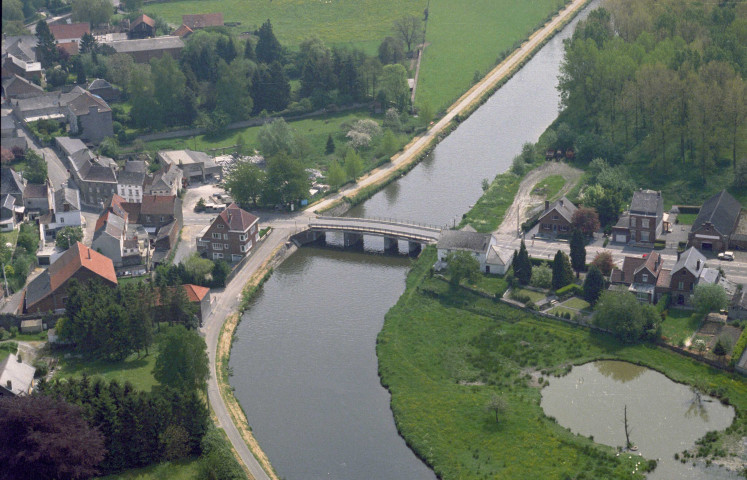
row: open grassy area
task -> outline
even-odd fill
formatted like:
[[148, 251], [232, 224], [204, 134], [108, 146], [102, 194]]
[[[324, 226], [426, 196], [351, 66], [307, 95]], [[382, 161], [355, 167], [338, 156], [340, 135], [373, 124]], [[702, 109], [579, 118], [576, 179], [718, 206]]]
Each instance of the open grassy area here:
[[565, 186], [566, 180], [560, 175], [552, 175], [547, 177], [543, 180], [537, 183], [531, 193], [533, 195], [543, 196], [548, 200], [554, 200], [560, 191]]
[[590, 308], [590, 304], [584, 300], [578, 297], [573, 297], [560, 304], [563, 306], [574, 309], [581, 310]]
[[518, 288], [511, 291], [518, 296], [524, 296], [529, 297], [532, 302], [536, 303], [548, 296], [544, 293], [537, 292], [532, 290]]
[[174, 462], [167, 462], [138, 469], [133, 469], [117, 474], [110, 475], [103, 477], [98, 477], [102, 480], [158, 480], [162, 479], [177, 480], [196, 480], [198, 477], [200, 461], [198, 457]]
[[697, 217], [698, 214], [682, 213], [681, 213], [677, 215], [677, 223], [684, 225], [692, 225], [695, 221]]
[[[639, 474], [631, 476], [632, 467], [624, 457], [616, 457], [612, 449], [571, 433], [543, 414], [540, 404], [540, 390], [530, 383], [527, 373], [531, 370], [541, 371], [544, 376], [566, 372], [569, 364], [578, 364], [597, 359], [620, 359], [645, 365], [660, 371], [676, 381], [692, 383], [699, 379], [736, 407], [738, 414], [732, 429], [738, 435], [747, 431], [747, 383], [743, 378], [722, 372], [656, 347], [645, 345], [621, 346], [609, 335], [597, 334], [556, 321], [543, 319], [511, 307], [461, 291], [453, 293], [443, 283], [429, 277], [428, 271], [435, 258], [435, 250], [426, 249], [408, 277], [406, 290], [395, 307], [389, 311], [377, 342], [381, 380], [392, 394], [392, 409], [399, 429], [411, 447], [444, 479], [521, 478], [561, 479], [566, 478], [644, 478]], [[492, 413], [484, 409], [493, 393], [499, 393], [507, 402], [507, 410], [496, 422]]]
[[0, 233], [0, 244], [3, 245], [10, 244], [12, 249], [16, 248], [15, 247], [19, 232], [19, 230], [12, 230], [14, 231]]
[[690, 310], [685, 310], [672, 308], [668, 310], [666, 319], [662, 323], [662, 336], [666, 338], [668, 343], [680, 346], [684, 341], [695, 333], [703, 320], [703, 316]]
[[430, 3], [426, 40], [428, 45], [423, 56], [415, 104], [429, 103], [436, 111], [444, 109], [471, 87], [477, 71], [480, 78], [494, 67], [502, 53], [512, 51], [518, 42], [540, 27], [551, 12], [555, 12], [563, 2], [558, 0], [539, 0], [528, 2], [509, 0], [452, 0]]
[[488, 189], [480, 198], [475, 205], [465, 216], [459, 226], [469, 224], [479, 232], [492, 232], [500, 225], [506, 212], [511, 205], [518, 190], [522, 177], [515, 175], [509, 171], [498, 175], [493, 181]]
[[143, 11], [148, 14], [161, 16], [176, 27], [182, 24], [182, 14], [223, 12], [224, 22], [242, 22], [239, 26], [230, 28], [237, 34], [247, 31], [254, 31], [269, 18], [275, 34], [282, 45], [296, 50], [300, 42], [312, 36], [317, 36], [330, 46], [353, 46], [374, 54], [384, 37], [393, 34], [392, 25], [395, 20], [407, 15], [421, 16], [427, 4], [426, 0], [338, 0], [334, 1], [304, 0], [279, 0], [255, 2], [236, 0], [187, 0], [145, 5]]

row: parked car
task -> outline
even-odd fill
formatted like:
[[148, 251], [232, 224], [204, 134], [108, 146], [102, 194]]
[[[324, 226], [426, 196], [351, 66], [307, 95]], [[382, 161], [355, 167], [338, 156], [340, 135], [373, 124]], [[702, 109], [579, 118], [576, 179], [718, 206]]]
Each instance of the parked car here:
[[718, 254], [718, 258], [721, 260], [729, 261], [733, 261], [734, 259], [734, 252], [730, 251], [726, 251]]

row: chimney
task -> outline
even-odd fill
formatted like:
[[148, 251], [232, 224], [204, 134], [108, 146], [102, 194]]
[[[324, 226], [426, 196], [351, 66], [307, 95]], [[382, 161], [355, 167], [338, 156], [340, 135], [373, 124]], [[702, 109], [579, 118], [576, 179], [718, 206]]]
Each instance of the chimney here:
[[677, 256], [677, 257], [678, 262], [681, 256], [681, 253], [678, 249]]
[[8, 390], [12, 390], [12, 382], [11, 380], [7, 380], [6, 386]]
[[564, 202], [562, 198], [559, 201], [559, 203], [561, 207], [564, 206]]
[[700, 262], [701, 264], [700, 260], [697, 260], [696, 265], [696, 271], [699, 270], [700, 270]]
[[91, 257], [91, 249], [89, 248], [87, 248], [87, 257], [90, 261]]
[[547, 200], [545, 200], [545, 210], [549, 210], [549, 206], [550, 202]]

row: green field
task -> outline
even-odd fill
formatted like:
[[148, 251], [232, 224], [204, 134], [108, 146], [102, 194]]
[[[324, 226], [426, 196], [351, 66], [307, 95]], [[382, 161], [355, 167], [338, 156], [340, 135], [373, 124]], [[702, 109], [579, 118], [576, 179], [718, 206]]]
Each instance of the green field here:
[[692, 225], [695, 221], [696, 219], [698, 214], [690, 214], [680, 213], [679, 215], [678, 213], [676, 218], [678, 224], [687, 225]]
[[529, 34], [538, 29], [551, 12], [557, 11], [564, 2], [557, 0], [536, 0], [531, 2], [512, 0], [452, 0], [431, 2], [426, 35], [427, 46], [423, 56], [415, 104], [429, 103], [436, 111], [444, 110], [472, 86], [476, 71], [481, 77], [497, 65], [497, 58], [504, 52], [512, 51], [517, 41], [525, 39]]
[[100, 477], [101, 480], [158, 480], [162, 479], [177, 480], [196, 480], [198, 477], [200, 461], [198, 457], [174, 462], [168, 462], [137, 469], [127, 470], [121, 473]]
[[[612, 448], [595, 444], [588, 438], [575, 435], [545, 416], [540, 405], [540, 389], [531, 384], [527, 372], [535, 370], [544, 378], [567, 371], [568, 366], [602, 358], [632, 361], [658, 370], [677, 381], [689, 383], [701, 378], [709, 390], [719, 392], [739, 411], [732, 430], [737, 440], [743, 432], [747, 433], [747, 384], [744, 380], [652, 346], [620, 346], [609, 336], [570, 326], [559, 321], [547, 320], [463, 291], [453, 292], [428, 275], [436, 251], [427, 248], [407, 278], [407, 288], [397, 304], [388, 313], [377, 343], [381, 381], [392, 393], [391, 405], [398, 428], [411, 447], [444, 479], [523, 478], [561, 479], [566, 478], [644, 478], [630, 475], [632, 470], [625, 456], [616, 457]], [[499, 393], [509, 404], [497, 423], [492, 413], [484, 409], [492, 393]]]
[[522, 177], [515, 175], [509, 171], [495, 177], [487, 191], [482, 195], [473, 208], [469, 210], [459, 226], [470, 225], [480, 232], [491, 232], [497, 229], [503, 219], [505, 213], [511, 205], [518, 190]]
[[560, 175], [552, 175], [547, 177], [536, 185], [531, 192], [532, 195], [544, 196], [548, 200], [554, 200], [560, 191], [565, 186], [566, 180]]
[[426, 0], [276, 0], [254, 1], [228, 0], [188, 0], [146, 5], [142, 10], [147, 14], [160, 16], [176, 27], [182, 24], [182, 14], [223, 12], [224, 22], [241, 22], [240, 26], [231, 28], [236, 34], [247, 31], [254, 31], [269, 18], [275, 34], [283, 46], [297, 50], [299, 43], [315, 34], [329, 46], [350, 46], [364, 49], [368, 54], [374, 54], [384, 37], [393, 34], [392, 25], [395, 20], [406, 15], [421, 16], [427, 4]]
[[696, 332], [702, 322], [703, 316], [696, 314], [692, 311], [671, 308], [668, 312], [666, 318], [662, 323], [662, 336], [665, 337], [667, 342], [673, 345], [679, 345]]

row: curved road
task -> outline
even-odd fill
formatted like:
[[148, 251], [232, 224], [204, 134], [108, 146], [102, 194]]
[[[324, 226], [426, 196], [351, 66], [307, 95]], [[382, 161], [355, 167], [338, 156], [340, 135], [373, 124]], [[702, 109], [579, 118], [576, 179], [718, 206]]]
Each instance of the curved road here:
[[211, 374], [208, 384], [208, 398], [220, 425], [226, 432], [233, 446], [246, 466], [256, 480], [270, 480], [245, 443], [229, 414], [218, 387], [216, 372], [216, 355], [218, 339], [223, 324], [228, 317], [237, 310], [244, 285], [270, 256], [277, 246], [282, 245], [298, 226], [309, 221], [311, 212], [332, 206], [346, 196], [352, 195], [364, 188], [385, 180], [399, 168], [413, 161], [420, 152], [435, 138], [442, 133], [455, 116], [463, 112], [514, 69], [528, 55], [545, 40], [552, 35], [560, 24], [575, 14], [589, 0], [573, 0], [569, 5], [541, 29], [533, 34], [530, 39], [455, 103], [445, 116], [422, 136], [410, 143], [402, 153], [393, 158], [389, 165], [375, 170], [359, 180], [355, 185], [346, 188], [334, 195], [308, 207], [306, 211], [292, 219], [281, 221], [276, 224], [274, 229], [252, 254], [252, 256], [222, 292], [212, 294], [218, 297], [215, 307], [202, 329], [207, 343]]

